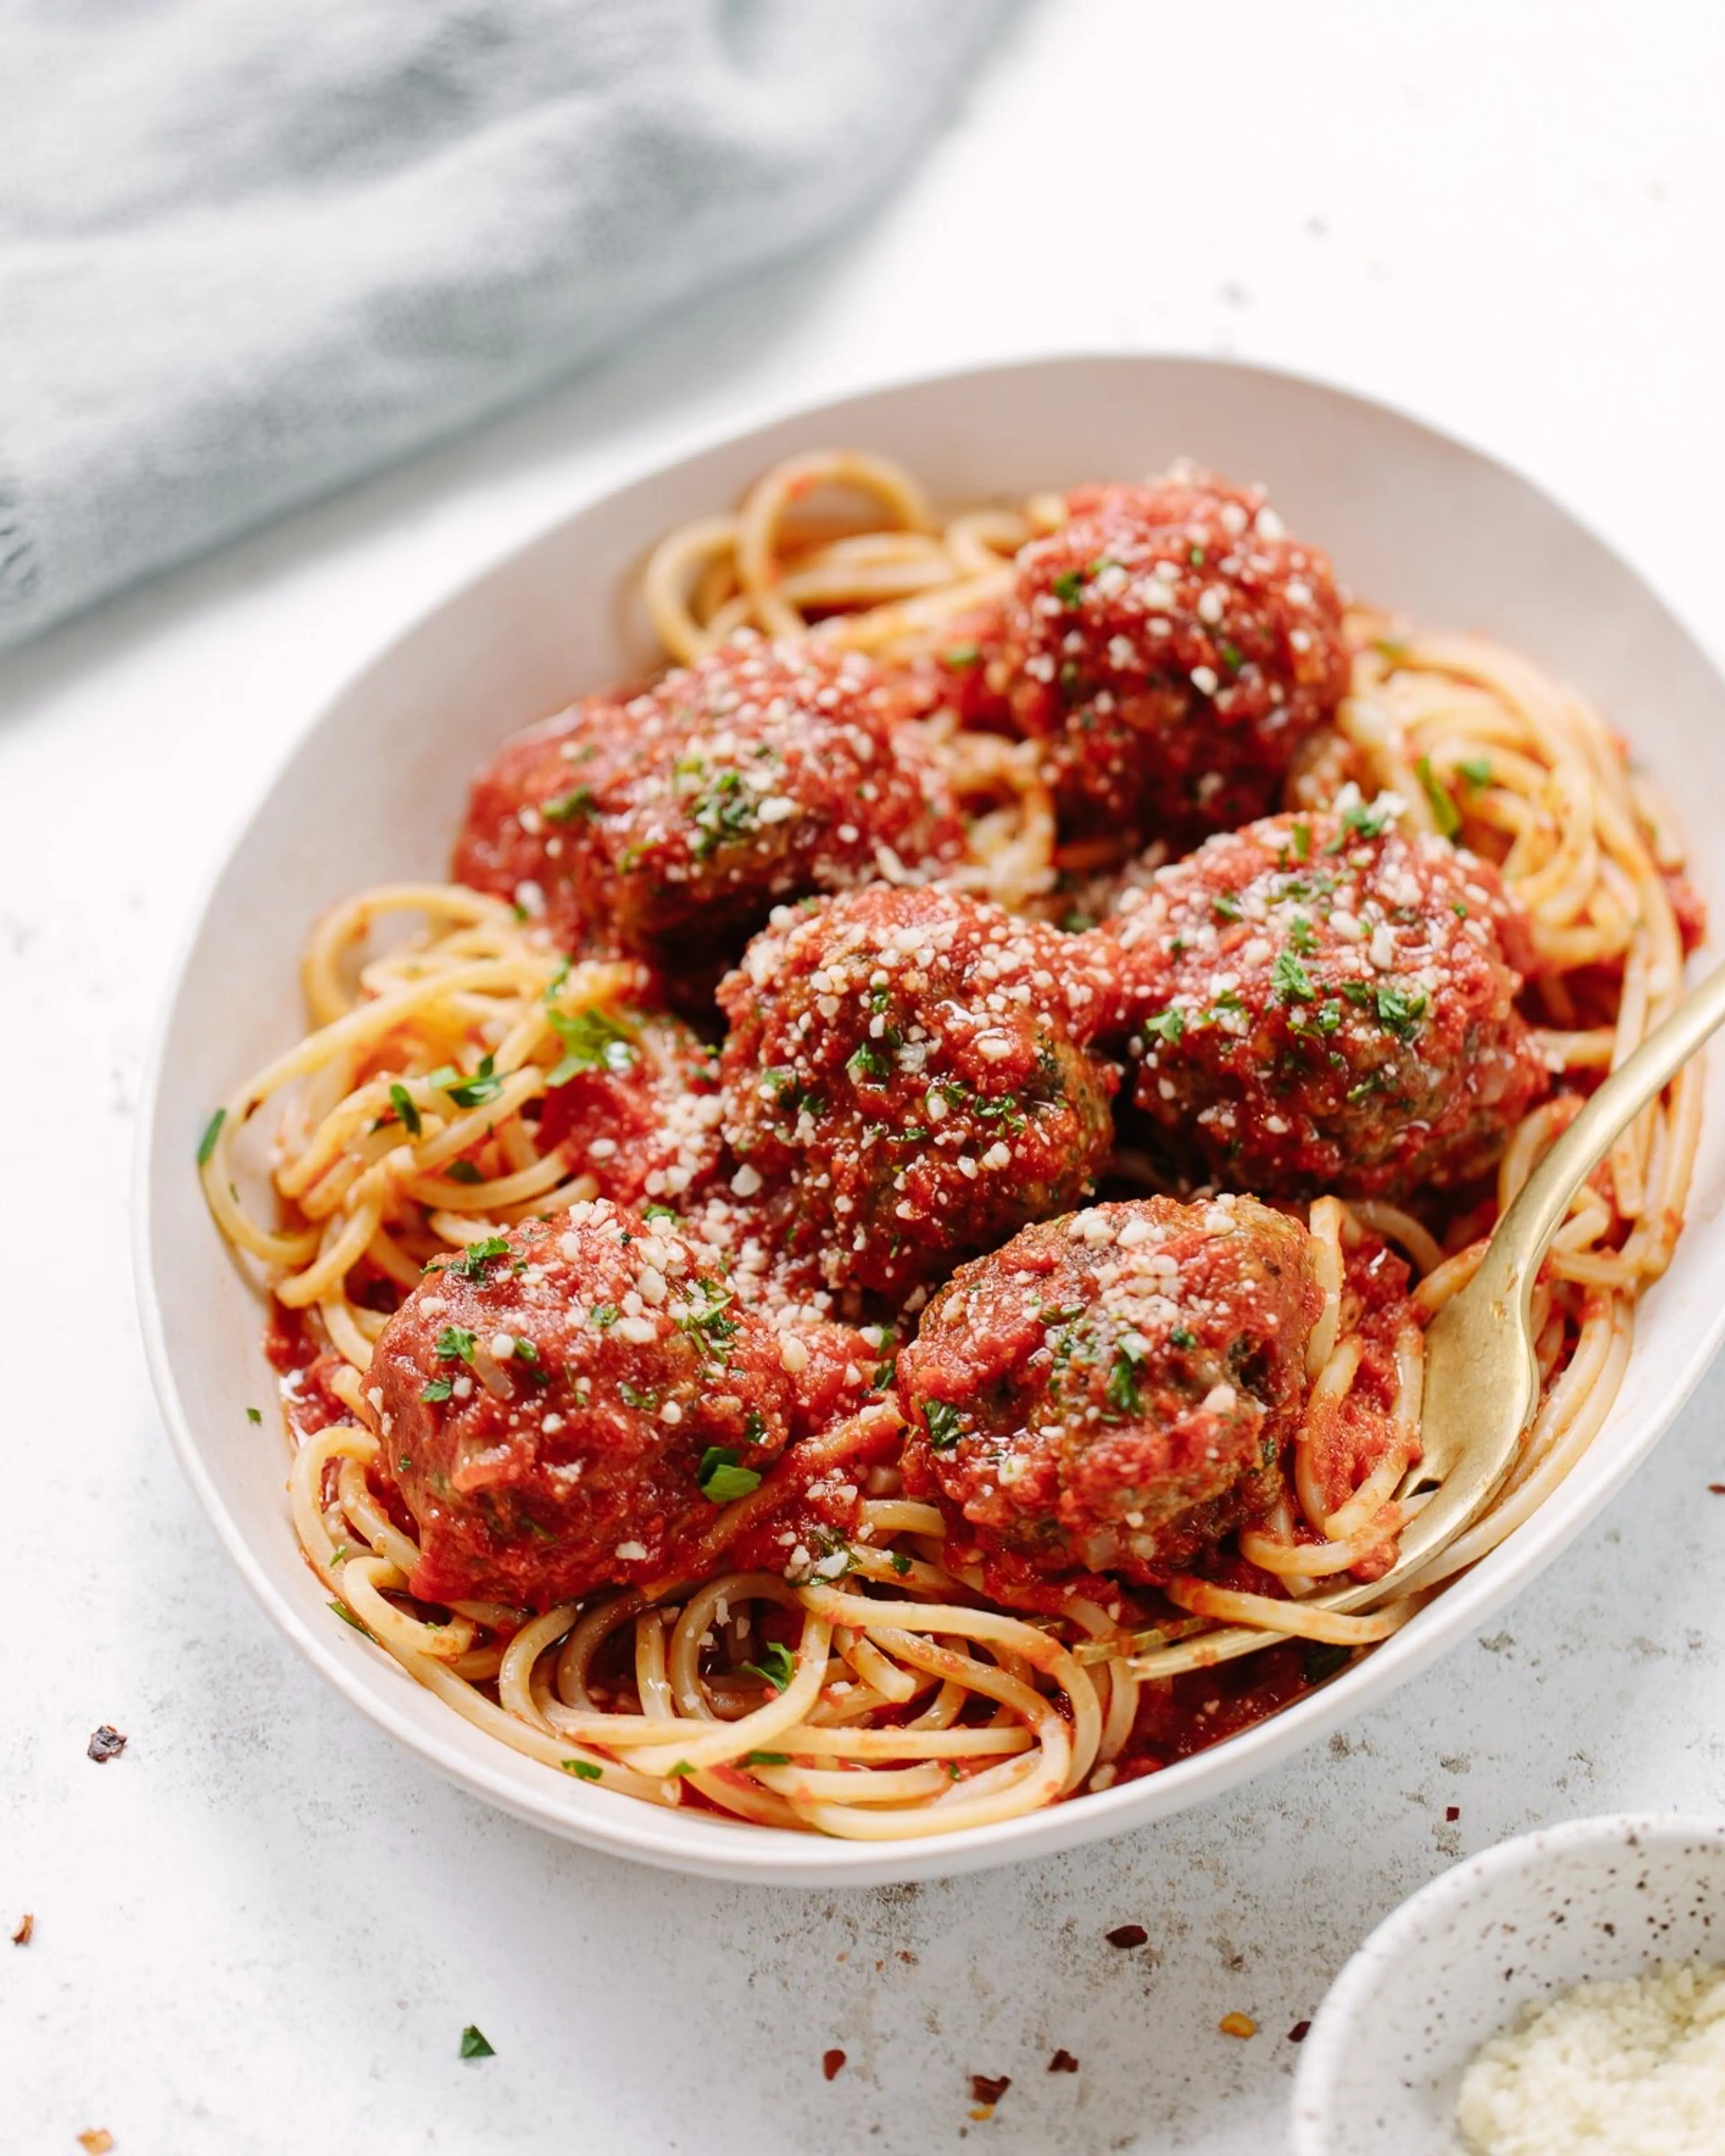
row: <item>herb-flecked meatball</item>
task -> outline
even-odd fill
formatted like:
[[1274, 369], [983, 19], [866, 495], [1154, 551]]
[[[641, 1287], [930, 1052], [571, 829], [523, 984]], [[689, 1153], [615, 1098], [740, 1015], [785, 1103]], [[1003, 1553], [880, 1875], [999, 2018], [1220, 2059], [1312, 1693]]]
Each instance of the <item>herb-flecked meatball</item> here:
[[882, 886], [784, 911], [752, 944], [719, 993], [731, 1029], [721, 1055], [727, 1141], [740, 1164], [731, 1188], [771, 1212], [785, 1255], [816, 1256], [829, 1286], [861, 1286], [897, 1297], [942, 1276], [957, 1258], [997, 1243], [1027, 1221], [1064, 1209], [1087, 1194], [1111, 1145], [1111, 1101], [1118, 1074], [1088, 1047], [1105, 1017], [1107, 983], [1100, 948], [968, 896]]
[[1519, 1117], [1549, 1088], [1549, 1075], [1514, 1001], [1532, 956], [1525, 927], [1492, 867], [1437, 835], [1407, 836], [1395, 826], [1393, 795], [1368, 803], [1348, 787], [1333, 813], [1280, 816], [1211, 839], [1189, 857], [1158, 870], [1098, 934], [1117, 943], [1122, 1015], [1139, 1059], [1135, 1103], [1224, 1183], [1280, 1195], [1321, 1191], [1395, 1197], [1465, 1183], [1491, 1166]]
[[1288, 534], [1262, 491], [1185, 468], [1155, 484], [1082, 487], [1069, 495], [1067, 521], [1019, 552], [1011, 592], [992, 629], [983, 627], [958, 701], [978, 715], [1003, 706], [1019, 731], [1047, 743], [1046, 769], [1068, 834], [1146, 833], [1186, 844], [1276, 808], [1297, 747], [1335, 711], [1350, 679], [1339, 598], [1325, 556]]
[[670, 1226], [598, 1199], [476, 1245], [429, 1274], [389, 1321], [378, 1341], [369, 1382], [377, 1390], [387, 1471], [418, 1524], [421, 1552], [410, 1591], [429, 1601], [478, 1599], [537, 1608], [655, 1576], [672, 1560], [680, 1540], [710, 1522], [717, 1500], [702, 1486], [702, 1462], [714, 1448], [726, 1465], [759, 1473], [779, 1454], [790, 1434], [791, 1389], [778, 1339], [760, 1318], [737, 1306], [722, 1277], [701, 1266], [689, 1243]]
[[1099, 1206], [1024, 1229], [999, 1251], [962, 1267], [923, 1313], [917, 1339], [898, 1357], [898, 1386], [913, 1429], [903, 1461], [906, 1488], [933, 1497], [948, 1519], [948, 1547], [959, 1560], [980, 1558], [992, 1590], [1012, 1598], [1014, 1580], [1097, 1572], [1140, 1584], [1161, 1584], [1242, 1523], [1267, 1513], [1281, 1491], [1281, 1454], [1299, 1428], [1307, 1392], [1306, 1348], [1322, 1304], [1307, 1229], [1249, 1197], [1223, 1197], [1190, 1205], [1161, 1197]]
[[696, 955], [737, 947], [778, 900], [808, 891], [844, 889], [882, 875], [938, 872], [963, 851], [963, 829], [939, 773], [901, 724], [911, 708], [906, 688], [866, 659], [816, 639], [773, 643], [743, 635], [619, 706], [588, 706], [555, 737], [542, 728], [508, 746], [477, 785], [456, 868], [468, 880], [496, 863], [542, 890], [552, 926], [567, 940], [639, 953], [675, 971]]

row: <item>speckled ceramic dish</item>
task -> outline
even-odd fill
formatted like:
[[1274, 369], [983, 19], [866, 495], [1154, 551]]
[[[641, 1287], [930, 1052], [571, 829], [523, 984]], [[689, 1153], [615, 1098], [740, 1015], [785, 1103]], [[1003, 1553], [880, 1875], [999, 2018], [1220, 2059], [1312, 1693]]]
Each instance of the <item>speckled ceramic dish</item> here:
[[1500, 1845], [1440, 1876], [1387, 1918], [1346, 1966], [1324, 2001], [1302, 2050], [1295, 2085], [1291, 2156], [1453, 2156], [1459, 2145], [1454, 2119], [1462, 2074], [1476, 2050], [1528, 2004], [1542, 2004], [1584, 1979], [1632, 1979], [1662, 1962], [1725, 1963], [1725, 1820], [1651, 1814], [1569, 1822]]
[[286, 1462], [278, 1433], [249, 1422], [247, 1406], [273, 1396], [260, 1305], [208, 1218], [192, 1158], [213, 1102], [302, 1031], [298, 963], [309, 923], [357, 884], [442, 873], [471, 773], [508, 730], [649, 661], [638, 571], [651, 542], [676, 523], [731, 502], [775, 459], [831, 442], [865, 444], [910, 464], [942, 500], [965, 501], [1161, 468], [1180, 453], [1266, 483], [1294, 527], [1323, 542], [1353, 587], [1433, 622], [1502, 638], [1597, 701], [1681, 802], [1702, 889], [1717, 914], [1725, 894], [1707, 850], [1725, 824], [1725, 681], [1635, 572], [1526, 480], [1393, 410], [1315, 383], [1216, 360], [1119, 356], [1038, 361], [896, 386], [785, 418], [686, 458], [572, 514], [438, 608], [352, 681], [309, 727], [220, 871], [182, 961], [143, 1103], [136, 1234], [140, 1315], [158, 1391], [182, 1462], [234, 1561], [288, 1639], [358, 1711], [473, 1793], [560, 1834], [651, 1863], [711, 1876], [813, 1886], [909, 1880], [1026, 1858], [1147, 1824], [1206, 1800], [1330, 1732], [1466, 1637], [1558, 1554], [1649, 1453], [1725, 1335], [1725, 1055], [1714, 1056], [1688, 1226], [1669, 1273], [1645, 1300], [1623, 1388], [1588, 1455], [1527, 1523], [1358, 1666], [1255, 1728], [1154, 1775], [1004, 1823], [923, 1840], [840, 1841], [641, 1804], [554, 1772], [467, 1723], [327, 1608], [327, 1595], [298, 1552], [283, 1488]]

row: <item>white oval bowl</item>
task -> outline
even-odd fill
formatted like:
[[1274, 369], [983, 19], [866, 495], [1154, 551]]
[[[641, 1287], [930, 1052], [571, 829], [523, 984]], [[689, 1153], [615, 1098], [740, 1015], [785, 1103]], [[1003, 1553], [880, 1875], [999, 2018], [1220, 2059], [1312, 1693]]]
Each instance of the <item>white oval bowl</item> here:
[[[183, 956], [146, 1079], [134, 1219], [139, 1308], [155, 1386], [182, 1464], [243, 1576], [290, 1640], [359, 1711], [465, 1788], [554, 1832], [653, 1864], [719, 1877], [806, 1885], [905, 1881], [1037, 1856], [1169, 1816], [1266, 1770], [1412, 1676], [1500, 1608], [1562, 1550], [1652, 1449], [1724, 1333], [1725, 1058], [1715, 1059], [1691, 1221], [1670, 1274], [1648, 1299], [1620, 1397], [1587, 1457], [1532, 1520], [1359, 1666], [1266, 1723], [1156, 1775], [1004, 1824], [928, 1840], [855, 1845], [648, 1806], [563, 1778], [474, 1730], [330, 1612], [291, 1532], [278, 1440], [248, 1424], [245, 1406], [275, 1394], [260, 1345], [264, 1312], [207, 1216], [191, 1158], [210, 1104], [304, 1030], [296, 968], [303, 938], [319, 911], [362, 884], [444, 873], [471, 774], [507, 732], [651, 660], [634, 583], [650, 543], [680, 521], [728, 504], [773, 459], [825, 443], [862, 444], [907, 461], [944, 501], [961, 501], [1156, 470], [1182, 453], [1268, 484], [1291, 526], [1327, 546], [1354, 588], [1435, 624], [1502, 637], [1595, 699], [1677, 794], [1692, 839], [1725, 826], [1725, 687], [1699, 647], [1632, 570], [1532, 485], [1471, 449], [1387, 408], [1306, 380], [1216, 360], [1121, 356], [1047, 360], [936, 377], [843, 400], [731, 439], [579, 510], [440, 605], [380, 656], [309, 726], [218, 875]], [[1717, 905], [1722, 884], [1702, 860], [1698, 880]]]
[[1725, 1820], [1641, 1814], [1569, 1822], [1502, 1844], [1438, 1876], [1385, 1919], [1344, 1968], [1321, 2007], [1301, 2051], [1295, 2084], [1291, 2156], [1452, 2156], [1459, 2143], [1454, 2120], [1462, 2076], [1478, 2047], [1511, 2023], [1522, 2007], [1546, 2002], [1584, 1979], [1633, 1979], [1663, 1963], [1725, 1963]]

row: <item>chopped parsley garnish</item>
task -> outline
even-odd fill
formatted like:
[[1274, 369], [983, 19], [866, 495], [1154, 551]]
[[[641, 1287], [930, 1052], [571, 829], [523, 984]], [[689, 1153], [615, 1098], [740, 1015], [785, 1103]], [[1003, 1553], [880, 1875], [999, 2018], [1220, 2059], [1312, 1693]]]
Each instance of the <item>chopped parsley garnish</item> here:
[[1403, 664], [1408, 656], [1409, 646], [1402, 640], [1389, 638], [1373, 639], [1373, 649], [1392, 666], [1398, 666]]
[[1076, 607], [1082, 598], [1083, 581], [1081, 573], [1076, 570], [1068, 570], [1057, 576], [1052, 584], [1053, 593], [1067, 607]]
[[476, 2026], [469, 2024], [462, 2031], [459, 2055], [464, 2059], [493, 2056], [495, 2050]]
[[444, 1091], [456, 1105], [469, 1107], [482, 1105], [495, 1098], [503, 1088], [504, 1079], [495, 1073], [493, 1055], [485, 1055], [474, 1074], [467, 1076], [449, 1065], [429, 1075], [424, 1082]]
[[197, 1163], [200, 1168], [207, 1164], [212, 1155], [227, 1116], [227, 1110], [223, 1107], [216, 1110], [209, 1119], [203, 1132], [197, 1150]]
[[1228, 921], [1237, 921], [1242, 918], [1242, 908], [1238, 896], [1230, 891], [1214, 895], [1211, 901], [1211, 911], [1219, 919]]
[[680, 1224], [680, 1217], [674, 1209], [662, 1204], [651, 1203], [643, 1208], [643, 1217], [648, 1219], [663, 1219], [675, 1224]]
[[702, 1279], [696, 1283], [706, 1306], [700, 1312], [693, 1312], [678, 1320], [679, 1328], [696, 1337], [710, 1350], [734, 1335], [737, 1328], [737, 1320], [727, 1313], [733, 1298], [731, 1292], [711, 1280]]
[[1176, 1008], [1168, 1008], [1146, 1019], [1142, 1029], [1147, 1040], [1155, 1039], [1168, 1045], [1177, 1045], [1183, 1038], [1186, 1029], [1184, 1013]]
[[261, 1411], [254, 1407], [248, 1406], [245, 1411], [249, 1421], [255, 1424], [260, 1424], [263, 1419]]
[[619, 1313], [617, 1306], [608, 1303], [591, 1306], [588, 1312], [589, 1319], [595, 1327], [603, 1331], [616, 1322]]
[[546, 1014], [547, 1022], [563, 1045], [563, 1054], [547, 1077], [547, 1087], [559, 1087], [581, 1071], [601, 1069], [620, 1075], [633, 1068], [638, 1053], [632, 1033], [609, 1014], [594, 1007], [568, 1014], [547, 1005]]
[[1309, 920], [1303, 915], [1296, 914], [1289, 922], [1288, 940], [1294, 950], [1302, 956], [1311, 955], [1317, 947], [1317, 939]]
[[889, 1560], [894, 1571], [901, 1577], [909, 1573], [912, 1561], [907, 1554], [901, 1553], [895, 1553]]
[[1420, 1029], [1428, 1007], [1428, 997], [1424, 988], [1408, 988], [1386, 981], [1377, 985], [1375, 998], [1377, 1014], [1381, 1024], [1404, 1043], [1411, 1040]]
[[1277, 954], [1271, 973], [1272, 988], [1283, 1001], [1309, 1001], [1315, 998], [1317, 992], [1310, 974], [1298, 957], [1291, 951], [1285, 949]]
[[766, 1437], [766, 1427], [764, 1417], [757, 1408], [750, 1407], [745, 1415], [744, 1433], [745, 1440], [751, 1445], [759, 1445]]
[[388, 1096], [398, 1118], [410, 1137], [417, 1139], [422, 1133], [422, 1122], [419, 1111], [404, 1086], [396, 1081], [389, 1086]]
[[418, 1397], [422, 1404], [436, 1404], [447, 1401], [453, 1394], [453, 1380], [447, 1378], [439, 1378], [429, 1382], [423, 1389]]
[[697, 859], [704, 860], [723, 844], [754, 832], [759, 827], [756, 798], [746, 789], [741, 773], [734, 770], [721, 773], [689, 812], [698, 832], [691, 849]]
[[368, 1638], [372, 1636], [367, 1628], [343, 1601], [332, 1598], [327, 1606], [344, 1622]]
[[892, 1056], [873, 1040], [864, 1040], [850, 1058], [847, 1066], [860, 1082], [882, 1084], [892, 1075], [896, 1066]]
[[482, 1173], [475, 1163], [464, 1158], [451, 1161], [443, 1171], [447, 1178], [467, 1185], [476, 1185], [483, 1180]]
[[1189, 547], [1188, 555], [1189, 564], [1195, 568], [1203, 567], [1206, 558], [1204, 548], [1201, 545], [1194, 544]]
[[768, 1643], [762, 1650], [760, 1661], [742, 1664], [744, 1669], [760, 1676], [775, 1691], [782, 1693], [788, 1688], [795, 1673], [795, 1657], [783, 1644], [776, 1641]]
[[1230, 642], [1224, 640], [1219, 644], [1218, 650], [1224, 665], [1230, 673], [1238, 674], [1245, 663], [1243, 655], [1236, 646]]
[[955, 1405], [943, 1401], [932, 1399], [924, 1404], [924, 1414], [932, 1447], [937, 1451], [950, 1450], [957, 1445], [963, 1434], [960, 1411]]
[[790, 1754], [769, 1751], [751, 1751], [745, 1755], [742, 1763], [746, 1766], [778, 1766], [790, 1763]]
[[1303, 1657], [1303, 1674], [1307, 1683], [1314, 1686], [1322, 1683], [1348, 1665], [1352, 1658], [1352, 1649], [1338, 1643], [1322, 1643], [1308, 1647]]
[[1325, 850], [1331, 854], [1341, 853], [1351, 834], [1369, 839], [1381, 836], [1390, 826], [1394, 818], [1390, 806], [1380, 798], [1369, 803], [1359, 799], [1353, 802], [1342, 812], [1342, 828]]
[[649, 1412], [655, 1410], [660, 1404], [658, 1394], [649, 1390], [638, 1390], [626, 1381], [619, 1380], [618, 1389], [619, 1395], [626, 1404], [639, 1411]]
[[1343, 1016], [1341, 1004], [1332, 998], [1326, 1000], [1309, 1019], [1302, 1018], [1290, 1019], [1290, 1029], [1297, 1035], [1327, 1039], [1332, 1037], [1340, 1029]]
[[1461, 828], [1461, 818], [1450, 795], [1435, 774], [1429, 757], [1422, 756], [1416, 762], [1416, 772], [1429, 803], [1437, 829], [1443, 837], [1453, 839]]
[[942, 654], [945, 663], [954, 670], [967, 670], [978, 664], [980, 654], [979, 647], [973, 642], [957, 644], [947, 648]]
[[1129, 1340], [1118, 1342], [1106, 1388], [1106, 1403], [1114, 1414], [1123, 1418], [1137, 1415], [1141, 1406], [1137, 1366], [1143, 1353], [1142, 1346]]
[[749, 1495], [758, 1487], [762, 1479], [759, 1472], [740, 1466], [738, 1450], [729, 1447], [707, 1447], [701, 1458], [697, 1479], [703, 1494], [716, 1507]]
[[1183, 1325], [1173, 1329], [1169, 1336], [1171, 1344], [1179, 1349], [1190, 1349], [1197, 1345], [1197, 1336], [1188, 1327]]
[[1302, 820], [1295, 822], [1291, 829], [1292, 848], [1295, 857], [1301, 860], [1307, 860], [1311, 854], [1312, 834], [1310, 824]]
[[1369, 983], [1356, 979], [1349, 979], [1341, 983], [1341, 991], [1349, 1002], [1361, 1007], [1369, 1006], [1373, 1001], [1373, 989]]
[[871, 1389], [878, 1393], [884, 1393], [896, 1383], [896, 1363], [895, 1358], [887, 1358], [877, 1364], [871, 1380]]
[[472, 1331], [454, 1327], [446, 1327], [438, 1335], [434, 1346], [434, 1353], [440, 1360], [459, 1360], [471, 1364], [475, 1355], [475, 1337]]
[[1460, 774], [1470, 785], [1476, 788], [1482, 787], [1491, 782], [1492, 768], [1489, 758], [1480, 757], [1466, 759], [1460, 762], [1456, 767]]
[[585, 1781], [597, 1781], [602, 1779], [603, 1768], [596, 1763], [583, 1759], [567, 1758], [559, 1762], [562, 1770]]
[[506, 1238], [500, 1235], [483, 1238], [465, 1247], [459, 1256], [445, 1261], [439, 1269], [477, 1281], [485, 1278], [488, 1266], [492, 1260], [507, 1255], [509, 1248]]
[[542, 804], [539, 813], [545, 821], [558, 825], [566, 824], [578, 819], [586, 819], [596, 813], [596, 798], [590, 786], [581, 783], [560, 797]]

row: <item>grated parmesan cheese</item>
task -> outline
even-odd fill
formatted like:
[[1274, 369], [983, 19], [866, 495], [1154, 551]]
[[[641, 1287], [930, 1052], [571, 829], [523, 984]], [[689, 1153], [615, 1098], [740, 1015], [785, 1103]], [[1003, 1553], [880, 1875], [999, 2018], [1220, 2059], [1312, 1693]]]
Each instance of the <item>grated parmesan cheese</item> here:
[[1571, 2152], [1611, 2152], [1611, 2156], [1701, 2156], [1725, 2146], [1725, 1968], [1690, 1964], [1663, 1968], [1628, 1982], [1583, 1982], [1481, 2046], [1465, 2072], [1456, 2118], [1467, 2156], [1568, 2156]]

